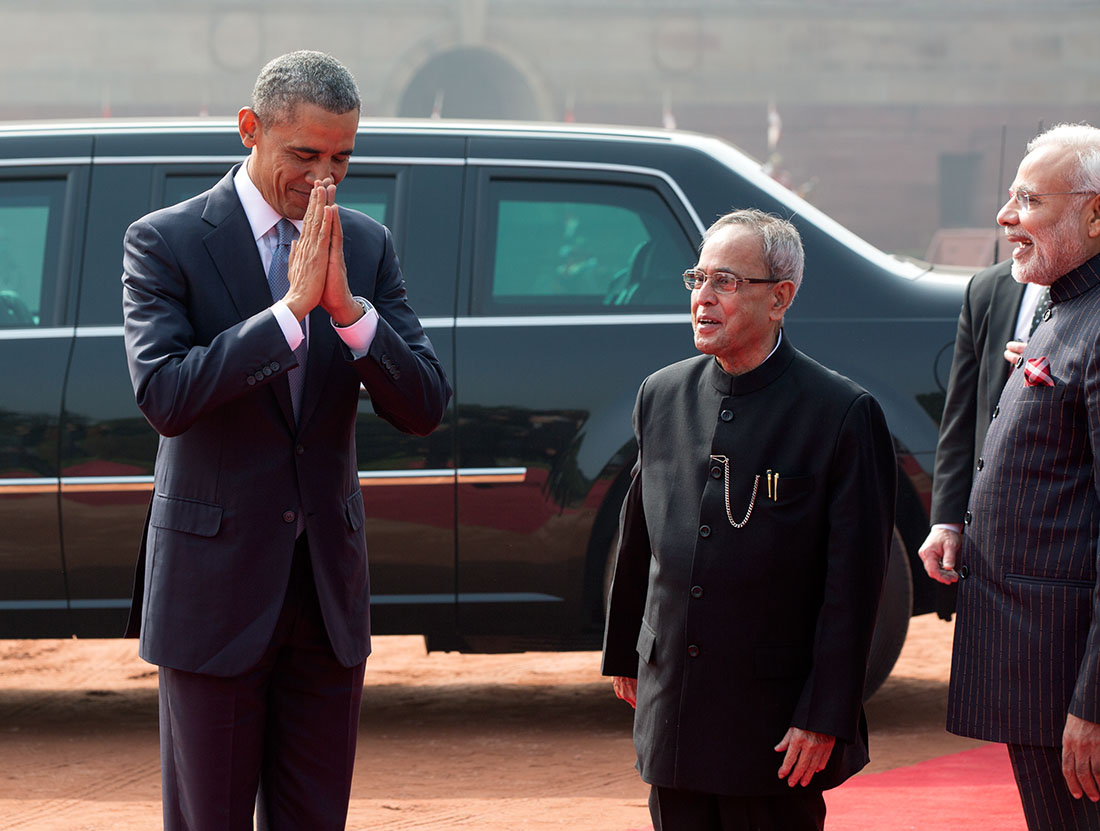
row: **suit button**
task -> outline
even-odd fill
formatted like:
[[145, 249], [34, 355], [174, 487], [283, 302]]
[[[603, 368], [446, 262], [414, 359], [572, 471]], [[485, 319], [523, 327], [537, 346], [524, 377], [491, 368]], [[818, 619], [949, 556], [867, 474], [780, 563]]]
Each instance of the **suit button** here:
[[710, 469], [710, 474], [712, 478], [718, 479], [722, 477], [723, 473], [723, 467], [716, 465]]
[[699, 529], [700, 536], [704, 538], [708, 538], [711, 534], [711, 529], [709, 525], [702, 525]]
[[704, 592], [701, 586], [696, 585], [691, 588], [690, 593], [692, 597], [697, 599], [702, 597]]
[[281, 365], [277, 361], [272, 361], [270, 365], [271, 369], [275, 372], [280, 371]]
[[687, 651], [689, 657], [694, 658], [698, 657], [700, 653], [699, 647], [693, 644], [688, 646]]
[[296, 522], [297, 517], [295, 512], [288, 510], [283, 513], [282, 516], [283, 521], [288, 524]]
[[251, 386], [254, 386], [256, 383], [256, 379], [252, 375], [246, 376], [246, 383]]
[[969, 568], [965, 564], [960, 567], [958, 571], [961, 579], [967, 579], [969, 575]]
[[297, 455], [303, 455], [305, 452], [305, 447], [299, 444], [295, 446], [295, 451]]
[[733, 420], [734, 416], [733, 412], [727, 409], [723, 409], [720, 413], [719, 418], [724, 422], [729, 422]]
[[984, 459], [981, 457], [979, 457], [976, 464], [977, 470], [980, 471], [984, 468]]
[[1023, 366], [1024, 362], [1024, 360], [1022, 356], [1017, 359], [1015, 366], [1017, 369]]
[[1047, 308], [1043, 315], [1042, 320], [1047, 321], [1051, 319], [1052, 315], [1052, 310], [1049, 308]]
[[265, 366], [262, 371], [265, 376], [269, 376], [273, 374], [273, 371], [270, 366]]
[[970, 511], [967, 511], [964, 516], [964, 525], [970, 525], [972, 521], [972, 515]]
[[258, 381], [263, 381], [265, 376], [263, 372], [258, 370], [254, 375], [255, 379]]

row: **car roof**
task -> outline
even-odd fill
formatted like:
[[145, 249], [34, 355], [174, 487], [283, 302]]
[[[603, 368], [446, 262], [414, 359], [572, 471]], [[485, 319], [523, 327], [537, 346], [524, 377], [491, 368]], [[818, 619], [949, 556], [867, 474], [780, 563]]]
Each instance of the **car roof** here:
[[[697, 151], [716, 159], [786, 205], [792, 216], [801, 215], [837, 239], [883, 267], [910, 279], [929, 274], [932, 269], [927, 263], [903, 262], [877, 249], [764, 173], [759, 162], [739, 148], [718, 137], [682, 130], [614, 125], [476, 120], [381, 118], [367, 117], [360, 120], [358, 134], [395, 137], [418, 135], [453, 139], [506, 139], [617, 142], [675, 147]], [[49, 139], [68, 141], [82, 137], [89, 140], [147, 136], [216, 136], [237, 135], [237, 120], [224, 117], [176, 117], [112, 118], [98, 119], [0, 122], [0, 144], [9, 138], [22, 146], [22, 157], [50, 156]], [[101, 159], [114, 154], [101, 146], [94, 155]], [[36, 147], [33, 153], [26, 153], [27, 144]]]

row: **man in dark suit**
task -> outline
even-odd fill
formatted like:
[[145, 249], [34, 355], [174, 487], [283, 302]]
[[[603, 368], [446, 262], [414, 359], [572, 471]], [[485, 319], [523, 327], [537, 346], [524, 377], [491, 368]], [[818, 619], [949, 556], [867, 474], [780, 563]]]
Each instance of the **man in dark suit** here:
[[1003, 387], [1029, 335], [1039, 290], [1025, 298], [1025, 286], [1011, 278], [1011, 261], [1004, 261], [977, 273], [967, 285], [959, 318], [950, 376], [935, 460], [931, 509], [932, 529], [919, 551], [928, 574], [944, 583], [953, 583], [962, 523], [971, 488], [974, 460], [980, 455], [986, 432]]
[[262, 829], [337, 829], [345, 826], [369, 636], [369, 585], [354, 435], [360, 384], [368, 390], [375, 411], [403, 431], [424, 435], [440, 424], [451, 392], [428, 339], [409, 304], [388, 229], [357, 212], [336, 207], [335, 194], [355, 144], [360, 102], [354, 79], [339, 62], [319, 52], [295, 52], [274, 60], [259, 73], [251, 106], [239, 111], [239, 134], [252, 153], [208, 192], [134, 222], [125, 236], [123, 291], [127, 358], [138, 405], [161, 436], [130, 630], [140, 630], [142, 658], [159, 665], [164, 819], [166, 829], [252, 829], [254, 811]]
[[645, 379], [633, 415], [639, 455], [622, 512], [618, 550], [608, 606], [603, 665], [618, 695], [636, 706], [634, 736], [642, 778], [651, 785], [650, 807], [655, 829], [821, 829], [825, 819], [824, 789], [836, 786], [865, 765], [869, 756], [862, 700], [866, 664], [892, 536], [897, 472], [891, 437], [879, 405], [866, 391], [797, 351], [780, 326], [802, 279], [803, 256], [800, 238], [791, 223], [750, 209], [725, 215], [707, 231], [697, 265], [686, 272], [696, 346], [704, 355], [672, 365]]
[[1097, 553], [1100, 548], [1100, 181], [1100, 130], [1082, 125], [1060, 125], [1032, 140], [998, 219], [1014, 249], [1011, 274], [1019, 282], [1049, 286], [1051, 304], [1025, 348], [995, 410], [975, 472], [958, 562], [959, 596], [948, 710], [948, 730], [976, 738], [1007, 743], [1029, 829], [1100, 828], [1100, 618]]

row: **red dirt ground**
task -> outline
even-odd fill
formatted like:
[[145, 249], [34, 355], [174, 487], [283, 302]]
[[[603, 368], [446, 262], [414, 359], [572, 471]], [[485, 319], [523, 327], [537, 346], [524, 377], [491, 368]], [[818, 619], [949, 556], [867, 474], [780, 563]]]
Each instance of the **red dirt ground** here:
[[[378, 637], [368, 667], [356, 769], [348, 825], [350, 829], [477, 829], [481, 831], [564, 828], [574, 831], [623, 831], [648, 828], [647, 789], [633, 769], [630, 708], [613, 697], [608, 680], [600, 677], [597, 653], [494, 655], [427, 654], [419, 637]], [[160, 826], [155, 669], [137, 659], [135, 641], [45, 641], [0, 641], [0, 829], [77, 831], [142, 831]], [[952, 626], [929, 615], [913, 619], [908, 640], [893, 675], [868, 705], [872, 762], [865, 772], [881, 772], [982, 744], [948, 735], [943, 729]]]

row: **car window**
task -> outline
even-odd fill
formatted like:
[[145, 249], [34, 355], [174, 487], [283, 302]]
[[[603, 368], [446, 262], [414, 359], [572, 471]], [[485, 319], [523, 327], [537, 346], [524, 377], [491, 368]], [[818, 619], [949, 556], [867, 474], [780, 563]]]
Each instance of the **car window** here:
[[[391, 228], [394, 198], [395, 180], [393, 176], [347, 176], [338, 188], [338, 201], [342, 206], [360, 211]], [[175, 204], [198, 194], [214, 185], [225, 174], [188, 174], [169, 174], [165, 179], [162, 202], [165, 206]]]
[[696, 260], [693, 246], [663, 197], [651, 187], [600, 182], [524, 181], [498, 179], [489, 182], [485, 228], [479, 245], [480, 279], [475, 301], [477, 313], [536, 314], [553, 311], [626, 312], [657, 308], [683, 310], [688, 300], [679, 275]]
[[58, 278], [62, 216], [66, 184], [64, 178], [50, 179], [22, 179], [0, 180], [0, 328], [34, 327], [52, 324]]

